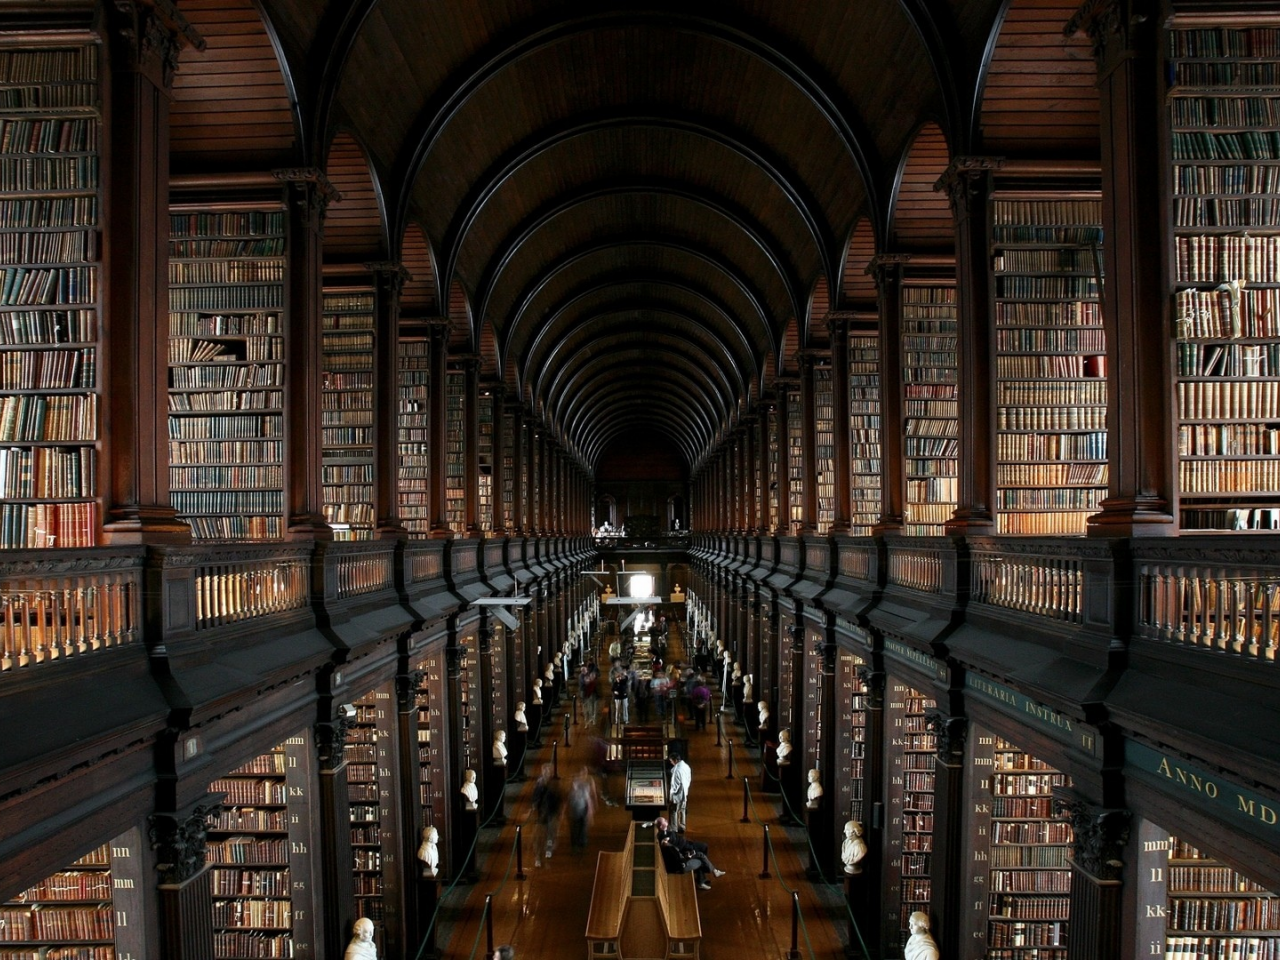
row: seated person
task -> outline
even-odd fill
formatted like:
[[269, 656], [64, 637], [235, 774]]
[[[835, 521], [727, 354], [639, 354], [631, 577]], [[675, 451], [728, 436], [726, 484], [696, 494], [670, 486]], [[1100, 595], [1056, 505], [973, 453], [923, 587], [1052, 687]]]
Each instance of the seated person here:
[[665, 867], [669, 873], [682, 873], [694, 871], [699, 889], [711, 889], [709, 874], [720, 878], [726, 872], [716, 868], [709, 858], [707, 845], [701, 842], [687, 840], [683, 834], [669, 830], [669, 823], [665, 818], [659, 817], [654, 822], [659, 846]]

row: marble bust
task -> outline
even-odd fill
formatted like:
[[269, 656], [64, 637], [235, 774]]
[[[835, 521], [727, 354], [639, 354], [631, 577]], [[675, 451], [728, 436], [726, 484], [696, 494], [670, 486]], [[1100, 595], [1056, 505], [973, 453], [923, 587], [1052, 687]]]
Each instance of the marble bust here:
[[790, 764], [790, 755], [792, 751], [791, 738], [790, 730], [783, 730], [778, 733], [779, 741], [775, 750], [776, 759], [779, 766], [785, 766]]
[[543, 682], [541, 678], [536, 678], [533, 682], [533, 694], [532, 703], [535, 705], [542, 705], [542, 696]]
[[525, 712], [526, 705], [525, 701], [517, 701], [516, 708], [513, 717], [518, 732], [528, 732], [528, 724]]
[[809, 783], [806, 796], [806, 807], [810, 810], [817, 810], [820, 806], [821, 800], [824, 790], [820, 781], [820, 772], [817, 768], [808, 770], [808, 779]]
[[424, 875], [428, 877], [434, 877], [438, 875], [439, 861], [439, 853], [438, 849], [439, 835], [438, 830], [433, 826], [427, 826], [422, 831], [422, 841], [417, 853], [418, 858], [423, 864]]
[[850, 875], [860, 873], [862, 869], [860, 863], [866, 856], [868, 852], [867, 844], [863, 839], [863, 828], [861, 823], [855, 820], [848, 820], [844, 826], [844, 837], [841, 849], [841, 857], [844, 868], [844, 873]]
[[373, 941], [374, 935], [374, 924], [370, 919], [361, 917], [354, 922], [352, 937], [344, 953], [344, 960], [377, 960], [377, 954], [376, 947]]
[[910, 914], [909, 923], [911, 934], [904, 948], [904, 960], [940, 960], [940, 951], [930, 932], [928, 915], [921, 911], [917, 911]]
[[501, 766], [505, 766], [507, 762], [506, 734], [504, 730], [499, 729], [494, 732], [493, 738], [492, 751], [493, 764]]
[[463, 772], [463, 782], [460, 791], [466, 800], [465, 808], [468, 812], [477, 810], [478, 793], [478, 789], [476, 785], [476, 774], [474, 770], [468, 769]]

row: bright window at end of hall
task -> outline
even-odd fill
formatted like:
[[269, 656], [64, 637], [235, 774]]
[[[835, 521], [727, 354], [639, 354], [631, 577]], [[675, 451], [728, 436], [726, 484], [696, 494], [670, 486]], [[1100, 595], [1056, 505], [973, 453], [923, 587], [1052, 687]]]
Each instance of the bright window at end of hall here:
[[651, 575], [641, 574], [637, 574], [630, 577], [629, 590], [629, 595], [634, 598], [653, 596], [654, 583], [654, 579]]

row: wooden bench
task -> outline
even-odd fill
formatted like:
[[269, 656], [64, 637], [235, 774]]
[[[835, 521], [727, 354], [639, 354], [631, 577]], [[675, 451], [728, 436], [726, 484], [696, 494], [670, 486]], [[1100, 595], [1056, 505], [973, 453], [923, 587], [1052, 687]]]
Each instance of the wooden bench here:
[[615, 958], [645, 960], [691, 960], [700, 957], [701, 933], [694, 874], [669, 874], [664, 867], [653, 824], [631, 823], [623, 851], [599, 853], [586, 934], [588, 960]]

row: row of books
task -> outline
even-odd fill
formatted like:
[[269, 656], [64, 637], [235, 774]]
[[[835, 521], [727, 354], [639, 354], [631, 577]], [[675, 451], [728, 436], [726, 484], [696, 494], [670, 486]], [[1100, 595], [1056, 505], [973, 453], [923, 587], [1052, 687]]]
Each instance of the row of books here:
[[1176, 227], [1212, 227], [1245, 228], [1269, 227], [1280, 220], [1280, 198], [1175, 198], [1173, 222]]
[[1280, 960], [1280, 938], [1261, 938], [1244, 936], [1203, 937], [1198, 936], [1168, 936], [1166, 940], [1164, 960]]
[[193, 537], [204, 540], [279, 540], [283, 535], [283, 519], [279, 516], [193, 516], [181, 518], [191, 527]]
[[1001, 535], [1038, 536], [1078, 535], [1085, 529], [1088, 516], [1093, 511], [1040, 513], [1033, 512], [1025, 513], [1007, 511], [996, 515], [996, 532]]
[[53, 498], [64, 499], [82, 499], [95, 497], [96, 487], [95, 450], [91, 447], [83, 446], [68, 448], [46, 447], [27, 448], [23, 447], [0, 448], [0, 497], [7, 499]]
[[284, 365], [280, 363], [239, 362], [225, 363], [214, 362], [207, 365], [187, 366], [175, 366], [170, 368], [170, 387], [180, 390], [212, 390], [216, 391], [237, 390], [260, 387], [284, 386]]
[[0, 311], [0, 345], [66, 345], [95, 343], [97, 337], [97, 315], [94, 309], [66, 310], [42, 310], [10, 310]]
[[1102, 323], [1100, 304], [1094, 301], [1033, 302], [1001, 300], [994, 303], [994, 316], [997, 328], [1014, 327], [1023, 328], [1046, 327], [1100, 327]]
[[1280, 937], [1280, 900], [1269, 896], [1244, 898], [1177, 896], [1170, 877], [1170, 899], [1167, 925], [1172, 929], [1190, 931], [1275, 931]]
[[1036, 276], [997, 274], [995, 278], [995, 297], [1014, 300], [1054, 300], [1095, 299], [1099, 292], [1099, 278], [1095, 276], [1058, 275]]
[[288, 863], [288, 842], [282, 839], [246, 836], [208, 842], [206, 848], [206, 859], [209, 863], [220, 864], [258, 864], [279, 865]]
[[1005, 380], [996, 383], [996, 401], [999, 407], [1035, 406], [1106, 407], [1106, 382], [1101, 380], [1097, 382], [1079, 381], [1074, 382]]
[[1244, 288], [1240, 282], [1225, 283], [1215, 290], [1183, 289], [1176, 292], [1176, 311], [1177, 333], [1179, 340], [1208, 339], [1274, 338], [1280, 336], [1280, 288]]
[[169, 314], [169, 337], [224, 337], [279, 336], [283, 334], [283, 324], [281, 314], [272, 312], [236, 313], [207, 313], [174, 311]]
[[996, 436], [997, 457], [1004, 461], [1037, 461], [1048, 460], [1101, 461], [1107, 459], [1107, 434], [1103, 432], [1090, 433], [1031, 433], [1027, 434], [1001, 433]]
[[170, 501], [180, 514], [200, 515], [221, 514], [236, 515], [259, 514], [280, 514], [283, 509], [283, 493], [278, 490], [265, 490], [248, 491], [225, 490], [221, 491], [190, 492], [174, 491]]
[[98, 85], [94, 82], [53, 82], [36, 85], [6, 86], [0, 87], [0, 108], [7, 113], [39, 113], [43, 114], [77, 112], [95, 112], [99, 97]]
[[293, 937], [289, 934], [272, 934], [256, 931], [252, 932], [228, 930], [214, 931], [213, 949], [215, 957], [224, 960], [272, 960], [272, 958], [294, 958]]
[[93, 346], [48, 350], [18, 350], [0, 351], [0, 390], [92, 390], [96, 385], [96, 350]]
[[1006, 894], [992, 894], [989, 899], [989, 911], [992, 918], [1020, 920], [1063, 920], [1069, 917], [1070, 910], [1070, 901], [1068, 897], [1054, 896], [1036, 897], [1013, 896]]
[[1076, 328], [1063, 329], [1023, 327], [1014, 329], [999, 328], [996, 333], [996, 349], [1002, 353], [1056, 353], [1105, 355], [1105, 335], [1101, 329]]
[[[1099, 251], [1092, 247], [1082, 247], [1075, 244], [1044, 248], [1040, 247], [1024, 248], [1014, 246], [1002, 247], [992, 258], [992, 269], [997, 274], [1024, 274], [1049, 273], [1059, 276], [1067, 274], [1081, 274], [1087, 277], [1095, 277], [1100, 268]], [[1027, 280], [1053, 278], [1032, 278]]]
[[68, 231], [29, 232], [0, 232], [0, 264], [13, 265], [35, 265], [94, 262], [99, 258], [97, 230], [72, 230]]
[[284, 214], [276, 211], [247, 210], [243, 211], [223, 212], [202, 211], [187, 213], [170, 213], [170, 237], [175, 238], [229, 237], [270, 237], [278, 239], [284, 235]]
[[[1240, 195], [1263, 194], [1280, 194], [1280, 165], [1261, 164], [1212, 165], [1208, 164], [1174, 164], [1172, 183], [1175, 196], [1210, 194]], [[1221, 107], [1241, 109], [1255, 101], [1247, 98], [1231, 98], [1208, 101]], [[1175, 112], [1191, 98], [1177, 98], [1171, 101], [1171, 107]]]
[[283, 468], [277, 465], [251, 465], [239, 463], [234, 465], [220, 466], [203, 465], [191, 467], [175, 466], [170, 469], [170, 488], [175, 491], [270, 489], [280, 488], [283, 484]]
[[9, 193], [52, 191], [95, 191], [99, 184], [99, 159], [97, 155], [76, 155], [63, 157], [26, 157], [0, 156], [0, 190]]
[[20, 394], [0, 397], [0, 441], [60, 442], [71, 441], [93, 441], [97, 435], [97, 398], [95, 394], [73, 395], [54, 395]]
[[1179, 425], [1178, 452], [1180, 456], [1271, 456], [1280, 455], [1280, 423], [1270, 424], [1248, 423], [1222, 424], [1193, 423]]
[[[988, 939], [988, 946], [993, 948], [1010, 947], [1042, 947], [1049, 946], [1066, 947], [1068, 924], [1064, 922], [1028, 923], [1024, 922], [1009, 922], [1005, 923], [992, 924]], [[1041, 960], [1040, 953], [1036, 953], [1037, 960]]]
[[180, 337], [170, 337], [168, 344], [168, 363], [181, 364], [215, 362], [250, 362], [275, 360], [280, 361], [284, 359], [284, 342], [281, 336], [245, 336], [229, 340]]
[[110, 901], [112, 897], [112, 883], [110, 873], [101, 871], [67, 871], [55, 874], [41, 881], [14, 897], [15, 901], [24, 902], [101, 900]]
[[88, 547], [95, 544], [97, 531], [96, 504], [84, 502], [30, 504], [10, 503], [0, 504], [0, 549], [62, 548]]
[[996, 506], [1002, 510], [1027, 511], [1096, 510], [1107, 493], [1105, 488], [1079, 488], [1052, 489], [1034, 488], [1029, 489], [1003, 488], [997, 491]]
[[995, 892], [1034, 893], [1070, 893], [1071, 875], [1069, 870], [1022, 870], [992, 869], [990, 873], [991, 881], [990, 889]]
[[211, 873], [212, 892], [215, 897], [243, 896], [248, 897], [288, 897], [291, 891], [289, 870], [252, 870], [213, 869]]
[[97, 272], [95, 267], [38, 267], [11, 266], [0, 268], [0, 305], [9, 306], [91, 304], [97, 301]]
[[[1218, 133], [1206, 131], [1174, 131], [1171, 135], [1172, 155], [1174, 160], [1269, 160], [1280, 159], [1280, 132], [1254, 129], [1227, 133]], [[1280, 65], [1266, 64], [1267, 71], [1280, 78]]]
[[[1046, 237], [1057, 238], [1062, 230], [1081, 230], [1093, 231], [1088, 236], [1100, 239], [1100, 228], [1087, 225], [1101, 223], [1102, 211], [1100, 200], [1058, 198], [1054, 199], [1016, 200], [1002, 199], [992, 205], [992, 217], [994, 226], [1030, 227], [1039, 226], [1050, 230]], [[1005, 237], [999, 237], [1000, 242], [1018, 242]], [[1057, 242], [1069, 243], [1081, 241], [1066, 239]]]
[[169, 456], [171, 465], [200, 464], [229, 464], [282, 463], [283, 442], [275, 440], [189, 441], [176, 440], [169, 443]]
[[1004, 463], [997, 465], [997, 485], [1004, 487], [1029, 487], [1106, 486], [1109, 466], [1104, 463], [1086, 463], [1029, 464], [1010, 464]]
[[1182, 419], [1275, 419], [1280, 416], [1280, 381], [1271, 380], [1237, 382], [1233, 381], [1217, 382], [1205, 381], [1179, 382], [1176, 387], [1178, 417]]
[[996, 358], [996, 376], [1001, 380], [1032, 379], [1086, 379], [1105, 378], [1107, 374], [1106, 356], [1102, 354], [1078, 355], [1051, 354], [1047, 355], [1001, 355]]
[[258, 283], [284, 280], [284, 262], [278, 259], [210, 260], [182, 260], [170, 259], [168, 273], [170, 285], [238, 283]]
[[31, 153], [96, 153], [100, 148], [100, 123], [96, 117], [73, 118], [60, 117], [21, 119], [0, 116], [0, 153], [8, 154]]
[[1197, 342], [1178, 342], [1177, 347], [1177, 372], [1180, 377], [1227, 377], [1232, 378], [1266, 376], [1280, 376], [1280, 342], [1261, 344], [1205, 344]]
[[[283, 287], [279, 284], [244, 284], [232, 286], [211, 286], [171, 287], [169, 293], [170, 309], [181, 312], [202, 311], [276, 310], [283, 308]], [[218, 256], [217, 252], [209, 252], [205, 256]], [[223, 256], [238, 256], [239, 254], [228, 253]], [[270, 241], [258, 241], [265, 244]]]
[[213, 922], [216, 927], [229, 928], [251, 928], [290, 929], [292, 924], [292, 903], [287, 899], [237, 899], [235, 900], [215, 900], [213, 904]]
[[21, 910], [0, 907], [0, 942], [96, 940], [111, 940], [114, 936], [114, 912], [109, 904], [103, 906], [61, 907], [45, 907], [35, 910]]
[[1220, 282], [1243, 281], [1271, 283], [1280, 281], [1280, 236], [1258, 236], [1192, 235], [1175, 237], [1176, 280], [1180, 282]]
[[1028, 407], [1000, 405], [996, 411], [996, 428], [1003, 431], [1106, 430], [1106, 408], [1101, 406], [1062, 406]]
[[1221, 460], [1183, 460], [1178, 467], [1182, 490], [1191, 493], [1218, 492], [1269, 492], [1280, 491], [1280, 460], [1225, 459]]
[[98, 47], [92, 44], [73, 45], [75, 46], [8, 49], [0, 50], [0, 83], [9, 84], [47, 83], [96, 80], [98, 76]]
[[1219, 58], [1236, 57], [1259, 58], [1280, 56], [1280, 29], [1268, 26], [1253, 26], [1232, 29], [1213, 27], [1173, 30], [1168, 33], [1170, 58]]
[[223, 440], [272, 438], [283, 437], [283, 423], [281, 414], [267, 414], [257, 415], [246, 414], [242, 415], [223, 415], [197, 418], [171, 417], [168, 424], [168, 435], [171, 440]]

